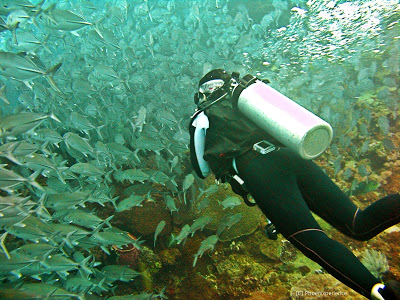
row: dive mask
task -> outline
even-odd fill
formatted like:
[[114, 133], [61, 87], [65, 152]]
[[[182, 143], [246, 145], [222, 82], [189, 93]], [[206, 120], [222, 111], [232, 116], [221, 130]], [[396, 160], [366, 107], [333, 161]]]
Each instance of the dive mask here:
[[221, 79], [214, 79], [206, 82], [202, 84], [199, 88], [199, 92], [194, 95], [195, 104], [202, 103], [200, 102], [206, 101], [208, 96], [216, 91], [222, 87], [225, 83], [225, 81]]

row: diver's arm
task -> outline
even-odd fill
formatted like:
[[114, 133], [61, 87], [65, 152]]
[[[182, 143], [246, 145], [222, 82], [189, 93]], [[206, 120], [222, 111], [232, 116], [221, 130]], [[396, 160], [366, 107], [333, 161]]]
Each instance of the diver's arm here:
[[198, 176], [203, 179], [209, 175], [210, 171], [208, 162], [204, 160], [203, 156], [205, 151], [205, 143], [206, 131], [209, 126], [209, 122], [207, 117], [204, 113], [200, 113], [191, 124], [190, 129], [190, 134], [191, 138], [190, 145], [190, 156], [192, 165]]
[[201, 170], [203, 177], [207, 177], [209, 175], [210, 171], [209, 165], [207, 161], [204, 160], [203, 156], [204, 154], [205, 144], [206, 128], [197, 128], [197, 126], [194, 134], [196, 155], [200, 170]]

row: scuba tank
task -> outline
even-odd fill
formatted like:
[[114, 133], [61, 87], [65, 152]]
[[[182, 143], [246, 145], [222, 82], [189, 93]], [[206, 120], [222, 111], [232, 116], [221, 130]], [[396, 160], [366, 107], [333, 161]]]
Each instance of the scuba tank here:
[[317, 116], [252, 75], [246, 75], [233, 87], [232, 94], [232, 101], [234, 101], [234, 106], [244, 115], [283, 144], [298, 154], [303, 158], [309, 160], [315, 159], [323, 153], [330, 144], [333, 136], [333, 130], [329, 124]]

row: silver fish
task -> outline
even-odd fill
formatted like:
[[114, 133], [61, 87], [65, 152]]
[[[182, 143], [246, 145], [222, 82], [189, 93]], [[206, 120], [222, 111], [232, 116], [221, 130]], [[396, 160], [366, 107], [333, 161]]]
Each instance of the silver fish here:
[[[70, 274], [67, 278], [63, 285], [67, 290], [72, 292], [81, 294], [86, 293], [95, 293], [100, 294], [103, 292], [108, 292], [108, 287], [104, 284], [106, 279], [105, 277], [101, 280], [97, 278], [84, 276], [79, 273], [75, 275]], [[76, 299], [84, 300], [81, 296], [76, 296]], [[70, 296], [67, 292], [63, 295]], [[72, 293], [70, 298], [75, 298]]]
[[186, 205], [186, 194], [187, 190], [191, 187], [194, 182], [194, 178], [193, 174], [190, 174], [186, 175], [185, 179], [184, 179], [182, 188], [184, 195], [184, 202]]
[[101, 269], [101, 273], [105, 276], [108, 282], [112, 282], [118, 280], [125, 282], [128, 282], [132, 280], [136, 277], [142, 274], [138, 272], [133, 270], [126, 266], [116, 265], [107, 265]]
[[45, 69], [43, 64], [38, 61], [37, 57], [31, 56], [24, 53], [17, 54], [9, 52], [0, 52], [0, 75], [22, 81], [26, 82], [33, 79], [43, 76], [47, 79], [52, 88], [58, 92], [62, 92], [61, 91], [55, 82], [53, 77], [62, 64], [58, 63], [49, 69]]
[[66, 279], [69, 274], [69, 271], [75, 270], [79, 267], [83, 268], [90, 273], [92, 273], [91, 269], [86, 266], [87, 262], [92, 258], [89, 256], [83, 261], [79, 263], [76, 262], [61, 254], [57, 254], [55, 255], [49, 255], [46, 259], [41, 261], [40, 264], [45, 268], [44, 272], [56, 272], [61, 278]]
[[182, 190], [185, 192], [191, 187], [194, 182], [194, 178], [193, 174], [187, 174], [183, 182]]
[[210, 236], [204, 240], [202, 242], [199, 248], [197, 253], [194, 255], [195, 259], [194, 257], [193, 267], [196, 265], [198, 258], [202, 256], [203, 255], [205, 251], [210, 250], [212, 251], [214, 249], [215, 245], [219, 240], [219, 239], [218, 235], [212, 235]]
[[53, 236], [53, 240], [58, 244], [65, 243], [68, 247], [72, 249], [77, 245], [78, 245], [81, 240], [91, 234], [90, 233], [89, 231], [77, 226], [69, 224], [53, 223], [51, 226], [57, 234]]
[[23, 140], [21, 141], [11, 142], [4, 144], [0, 146], [0, 156], [5, 157], [11, 161], [19, 165], [23, 164], [18, 160], [18, 157], [23, 156], [27, 156], [31, 155], [41, 149], [42, 147], [38, 146], [37, 144], [33, 144]]
[[129, 159], [130, 159], [133, 154], [133, 153], [131, 150], [124, 146], [120, 144], [113, 142], [111, 142], [106, 145], [111, 154], [115, 156], [119, 159], [121, 159], [125, 161]]
[[70, 31], [74, 31], [86, 26], [94, 24], [89, 22], [82, 17], [72, 11], [66, 10], [52, 9], [55, 7], [51, 7], [46, 9], [46, 13], [42, 19], [45, 18], [45, 26], [53, 29]]
[[129, 197], [120, 201], [117, 205], [116, 207], [116, 211], [119, 212], [131, 209], [133, 207], [138, 206], [142, 206], [142, 202], [146, 199], [144, 198], [146, 197], [134, 194]]
[[64, 137], [64, 141], [68, 148], [72, 148], [82, 154], [86, 157], [89, 155], [95, 158], [96, 158], [96, 152], [94, 148], [90, 145], [87, 139], [83, 138], [76, 134], [71, 132], [67, 132], [69, 133], [64, 134], [63, 139]]
[[24, 0], [2, 0], [0, 6], [0, 14], [3, 15], [7, 15], [11, 12], [16, 10], [20, 10], [22, 9], [32, 14], [39, 14], [37, 13], [41, 11], [41, 6], [44, 2], [45, 0], [40, 1], [37, 5], [32, 4], [30, 1]]
[[87, 237], [79, 241], [80, 244], [84, 243], [93, 244], [89, 248], [95, 246], [99, 246], [105, 253], [110, 254], [110, 252], [108, 249], [111, 245], [121, 249], [122, 246], [132, 244], [135, 248], [140, 250], [142, 249], [141, 244], [145, 241], [139, 241], [139, 239], [134, 239], [127, 234], [129, 233], [114, 228], [108, 229], [110, 230], [92, 233], [88, 239]]
[[195, 220], [191, 226], [190, 231], [192, 238], [194, 234], [197, 230], [203, 230], [205, 226], [211, 222], [212, 221], [212, 217], [208, 216], [204, 216]]
[[31, 215], [31, 216], [20, 222], [12, 225], [9, 225], [4, 228], [6, 232], [13, 235], [25, 240], [29, 240], [37, 243], [40, 241], [50, 242], [49, 241], [50, 236], [55, 233], [54, 229], [50, 225]]
[[237, 223], [242, 219], [242, 214], [240, 213], [236, 213], [238, 214], [230, 215], [226, 216], [222, 218], [218, 226], [216, 234], [219, 236], [220, 236], [223, 231], [227, 228], [229, 229], [232, 226]]
[[241, 204], [242, 203], [240, 199], [238, 197], [234, 196], [229, 196], [231, 197], [228, 197], [220, 203], [223, 207], [224, 208], [222, 209], [233, 208]]
[[52, 54], [51, 50], [49, 48], [46, 43], [48, 38], [51, 36], [47, 35], [43, 42], [38, 39], [35, 35], [30, 32], [24, 31], [16, 33], [16, 37], [17, 43], [17, 47], [19, 51], [29, 52], [33, 52], [42, 47], [43, 47], [44, 50], [50, 54]]
[[60, 133], [52, 129], [48, 128], [43, 128], [35, 130], [35, 134], [36, 133], [32, 138], [37, 141], [46, 142], [50, 143], [54, 145], [58, 148], [59, 148], [59, 143], [63, 141], [63, 137], [60, 134]]
[[116, 228], [110, 228], [103, 231], [96, 232], [91, 234], [90, 239], [97, 242], [100, 245], [109, 245], [107, 246], [115, 245], [116, 247], [120, 247], [124, 245], [130, 244], [134, 244], [136, 248], [141, 249], [141, 244], [145, 241], [139, 241], [139, 239], [132, 238], [131, 236], [128, 232], [120, 230]]
[[105, 223], [111, 227], [111, 226], [108, 221], [109, 221], [110, 217], [108, 219], [104, 220], [93, 214], [89, 212], [84, 211], [78, 208], [76, 209], [72, 209], [60, 211], [56, 211], [53, 215], [53, 218], [56, 218], [68, 223], [73, 223], [73, 224], [82, 226], [88, 228], [93, 228], [93, 229]]
[[138, 113], [136, 117], [134, 117], [134, 123], [132, 123], [134, 130], [138, 130], [138, 132], [142, 132], [143, 128], [143, 127], [146, 123], [146, 117], [147, 111], [145, 107], [141, 106], [138, 111]]
[[6, 28], [11, 31], [15, 45], [18, 45], [16, 32], [16, 28], [24, 26], [31, 17], [23, 10], [13, 10], [7, 17], [6, 24]]
[[187, 238], [190, 233], [190, 225], [186, 224], [181, 230], [177, 237], [173, 238], [174, 242], [175, 240], [177, 245], [178, 243], [178, 245], [183, 242], [185, 243], [185, 242]]
[[200, 193], [197, 198], [199, 199], [200, 198], [204, 195], [209, 196], [215, 193], [219, 190], [219, 186], [216, 184], [214, 184], [208, 187], [208, 188], [204, 190], [200, 188]]
[[[72, 293], [58, 286], [57, 287], [48, 283], [41, 282], [37, 283], [27, 283], [21, 286], [17, 291], [27, 291], [27, 298], [40, 299], [45, 299], [50, 297], [54, 298], [63, 299], [69, 298], [70, 299], [84, 299], [80, 295]], [[36, 278], [39, 280], [41, 278]], [[23, 299], [25, 298], [20, 298]]]
[[105, 175], [105, 171], [101, 170], [92, 164], [90, 163], [76, 163], [69, 168], [69, 172], [70, 171], [79, 175], [84, 176], [96, 177]]
[[68, 192], [53, 194], [49, 194], [46, 196], [45, 205], [47, 207], [55, 210], [70, 209], [74, 209], [78, 207], [78, 206], [85, 207], [85, 202], [90, 200], [90, 196], [92, 195], [92, 192], [82, 191], [76, 191], [74, 192]]
[[146, 180], [148, 180], [150, 179], [150, 175], [139, 169], [129, 169], [122, 172], [122, 180], [127, 180], [131, 182], [132, 184], [134, 181], [138, 181], [142, 183]]
[[21, 184], [25, 183], [40, 190], [44, 190], [43, 189], [35, 180], [39, 173], [37, 172], [34, 173], [27, 178], [23, 177], [20, 175], [10, 170], [4, 168], [5, 165], [0, 165], [0, 190], [3, 190], [9, 193], [16, 191]]
[[160, 171], [156, 171], [151, 175], [150, 180], [152, 181], [159, 184], [164, 185], [168, 182], [171, 181], [175, 186], [176, 184], [174, 178], [170, 178], [169, 176], [164, 173]]
[[0, 222], [3, 222], [4, 219], [9, 219], [13, 217], [25, 216], [30, 213], [33, 213], [35, 210], [31, 209], [37, 205], [35, 202], [31, 201], [29, 197], [23, 198], [16, 196], [10, 196], [6, 197], [0, 197]]
[[171, 213], [174, 212], [178, 211], [178, 210], [175, 203], [174, 198], [169, 195], [166, 195], [164, 199], [167, 207], [170, 211]]
[[11, 255], [16, 254], [18, 254], [26, 256], [35, 259], [40, 259], [44, 257], [47, 257], [52, 252], [58, 249], [58, 246], [54, 246], [49, 244], [43, 243], [29, 243], [15, 249], [10, 252]]
[[50, 118], [58, 122], [62, 122], [53, 114], [45, 114], [37, 113], [23, 112], [17, 114], [9, 115], [5, 116], [0, 119], [0, 138], [5, 137], [14, 137], [20, 134], [33, 131], [36, 127], [40, 125], [43, 121]]
[[85, 116], [77, 112], [72, 112], [70, 118], [72, 123], [75, 128], [86, 133], [88, 136], [90, 130], [96, 130], [100, 138], [102, 140], [102, 136], [100, 132], [100, 129], [104, 127], [106, 125], [102, 125], [98, 127], [94, 126]]
[[173, 160], [171, 162], [170, 168], [170, 172], [172, 173], [174, 169], [178, 164], [179, 162], [179, 158], [178, 156], [174, 156]]
[[5, 256], [0, 256], [0, 274], [4, 276], [5, 275], [13, 275], [18, 278], [22, 277], [21, 270], [26, 268], [38, 261], [35, 259], [33, 259], [23, 255], [14, 255], [9, 258], [8, 260]]
[[58, 177], [62, 183], [65, 183], [64, 177], [62, 173], [62, 171], [67, 168], [65, 167], [60, 167], [56, 165], [53, 161], [51, 161], [44, 156], [36, 153], [30, 154], [32, 155], [22, 157], [19, 159], [23, 166], [24, 166], [34, 171], [36, 171], [40, 172], [42, 176], [48, 177], [51, 172], [53, 171]]
[[155, 247], [156, 240], [158, 236], [164, 228], [166, 225], [166, 223], [163, 219], [157, 226], [155, 231], [154, 238], [154, 249]]

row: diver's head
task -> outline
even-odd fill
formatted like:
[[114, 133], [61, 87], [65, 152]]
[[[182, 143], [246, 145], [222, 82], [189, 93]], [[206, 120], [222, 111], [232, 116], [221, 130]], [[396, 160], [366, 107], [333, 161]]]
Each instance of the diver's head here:
[[222, 69], [214, 69], [202, 77], [199, 82], [198, 88], [198, 92], [194, 96], [195, 105], [199, 105], [204, 102], [208, 100], [213, 93], [223, 87], [226, 83], [230, 81], [231, 77], [229, 73]]

